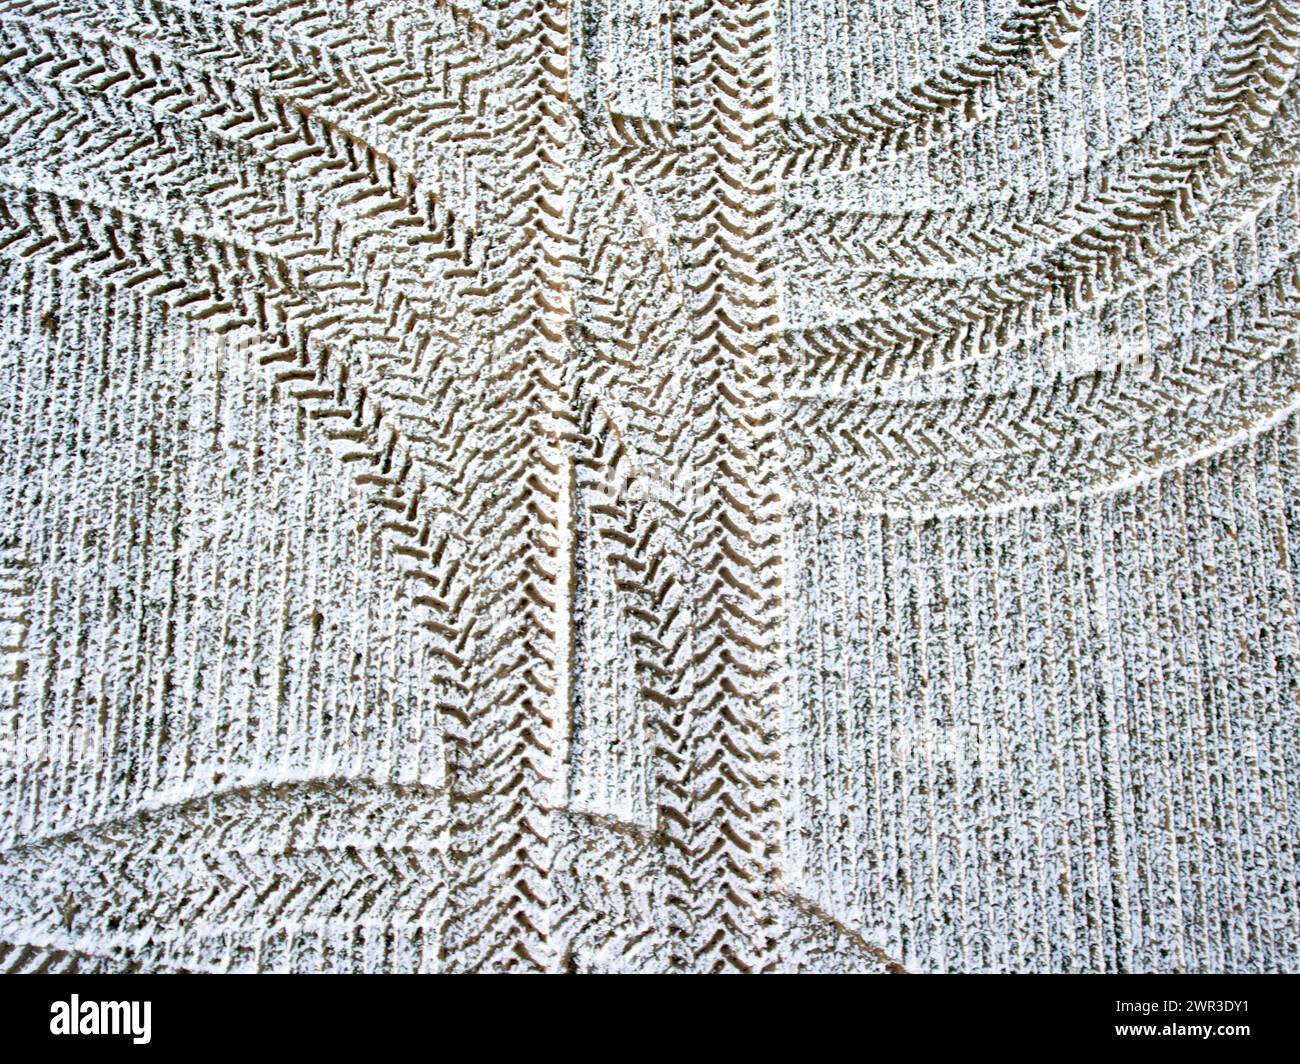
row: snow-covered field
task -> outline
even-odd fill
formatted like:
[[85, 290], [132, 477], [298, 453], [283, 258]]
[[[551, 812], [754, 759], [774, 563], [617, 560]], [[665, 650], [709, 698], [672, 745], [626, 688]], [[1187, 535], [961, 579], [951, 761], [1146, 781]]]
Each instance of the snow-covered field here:
[[0, 970], [1293, 971], [1300, 969], [1300, 734], [1297, 722], [1300, 344], [1300, 3], [1285, 0], [353, 0], [0, 0]]

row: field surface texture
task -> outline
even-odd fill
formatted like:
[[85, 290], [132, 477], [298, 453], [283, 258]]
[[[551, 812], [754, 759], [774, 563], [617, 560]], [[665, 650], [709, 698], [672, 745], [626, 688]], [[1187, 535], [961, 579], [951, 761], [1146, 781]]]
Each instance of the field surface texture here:
[[1300, 538], [1300, 1], [1266, 0], [0, 0], [0, 971], [1287, 972], [1300, 969], [1300, 648], [1295, 586]]

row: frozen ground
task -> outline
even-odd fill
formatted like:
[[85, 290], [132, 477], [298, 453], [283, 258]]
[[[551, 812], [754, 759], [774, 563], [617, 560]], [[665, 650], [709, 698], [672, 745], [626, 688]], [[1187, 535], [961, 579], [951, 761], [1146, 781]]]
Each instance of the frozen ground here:
[[715, 0], [693, 6], [659, 0], [0, 0], [0, 968], [315, 970], [1271, 971], [1300, 969], [1300, 773], [1294, 556], [1300, 537], [1299, 6], [1289, 0]]

